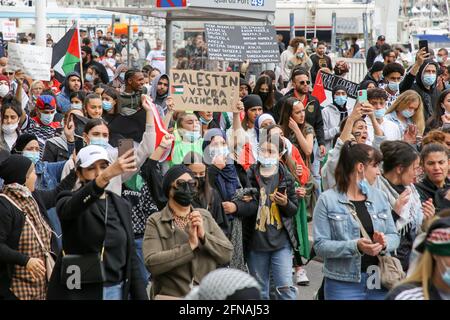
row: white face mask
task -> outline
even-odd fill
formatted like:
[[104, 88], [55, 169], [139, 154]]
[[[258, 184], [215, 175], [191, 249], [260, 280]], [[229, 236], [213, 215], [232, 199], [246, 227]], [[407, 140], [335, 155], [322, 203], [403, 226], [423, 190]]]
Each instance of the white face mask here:
[[18, 123], [13, 124], [3, 125], [2, 126], [2, 130], [4, 133], [4, 134], [8, 135], [12, 134], [16, 131], [18, 127]]
[[1, 85], [0, 86], [0, 97], [2, 98], [4, 97], [9, 93], [10, 89], [8, 85], [3, 84]]

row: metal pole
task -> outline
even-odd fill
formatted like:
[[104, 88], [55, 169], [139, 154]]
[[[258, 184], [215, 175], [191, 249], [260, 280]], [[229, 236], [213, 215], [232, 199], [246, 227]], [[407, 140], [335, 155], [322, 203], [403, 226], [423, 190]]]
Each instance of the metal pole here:
[[334, 54], [336, 51], [336, 33], [337, 29], [336, 12], [333, 12], [332, 15], [332, 29], [331, 46], [331, 50]]
[[166, 71], [167, 75], [169, 73], [172, 66], [173, 58], [173, 45], [172, 40], [173, 22], [170, 17], [168, 12], [166, 20], [166, 37], [165, 35], [166, 41]]
[[294, 39], [295, 37], [295, 17], [294, 12], [291, 12], [290, 15], [290, 39]]
[[127, 63], [129, 69], [131, 66], [130, 48], [131, 38], [131, 16], [129, 17], [128, 28], [128, 35], [127, 52]]
[[43, 0], [39, 1], [35, 1], [35, 5], [36, 25], [36, 45], [39, 46], [46, 46], [46, 0]]
[[449, 5], [449, 1], [445, 1], [446, 5], [447, 14], [448, 18], [448, 28], [450, 31], [450, 14]]
[[366, 55], [369, 49], [369, 41], [368, 24], [368, 19], [367, 14], [365, 11], [363, 14], [363, 24], [364, 40], [364, 44], [366, 52]]

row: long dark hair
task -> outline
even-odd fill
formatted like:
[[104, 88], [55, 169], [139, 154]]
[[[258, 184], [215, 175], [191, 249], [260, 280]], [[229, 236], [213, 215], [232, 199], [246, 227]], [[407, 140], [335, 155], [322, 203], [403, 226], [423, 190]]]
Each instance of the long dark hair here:
[[259, 95], [261, 87], [264, 84], [268, 86], [269, 93], [267, 98], [263, 103], [263, 108], [265, 113], [267, 110], [271, 110], [274, 106], [275, 100], [275, 94], [272, 82], [272, 80], [269, 76], [265, 75], [261, 75], [258, 79], [255, 85], [255, 90], [254, 88], [253, 94], [257, 94]]
[[110, 87], [106, 87], [102, 94], [102, 99], [104, 94], [112, 98], [116, 103], [113, 110], [113, 114], [117, 114], [119, 109], [119, 103], [120, 99], [119, 98], [119, 94], [117, 90]]
[[[297, 102], [300, 102], [297, 98], [291, 97], [287, 99], [283, 105], [281, 113], [281, 117], [279, 123], [280, 124], [284, 134], [287, 138], [291, 136], [291, 131], [292, 131], [289, 127], [289, 121], [291, 116], [292, 116], [294, 104]], [[306, 118], [303, 124], [299, 125], [299, 126], [302, 131], [304, 127], [306, 122]]]
[[439, 128], [443, 126], [442, 117], [444, 114], [444, 108], [442, 108], [442, 105], [448, 94], [450, 94], [450, 89], [447, 89], [440, 94], [439, 98], [436, 103], [433, 114], [428, 120], [426, 124], [426, 128], [431, 130]]
[[[206, 168], [205, 177], [205, 182], [202, 188], [198, 187], [197, 198], [200, 203], [205, 209], [211, 206], [212, 200], [213, 191], [211, 186], [209, 183], [207, 167], [205, 163]], [[186, 167], [192, 164], [204, 164], [202, 157], [199, 153], [193, 152], [192, 151], [187, 153], [182, 162]]]
[[399, 166], [406, 168], [413, 164], [419, 157], [419, 153], [415, 150], [413, 146], [408, 143], [404, 141], [385, 141], [379, 146], [383, 156], [383, 172], [386, 173], [390, 172]]
[[335, 170], [336, 187], [338, 191], [342, 193], [346, 193], [350, 185], [351, 175], [355, 169], [355, 167], [359, 162], [366, 166], [370, 163], [377, 164], [381, 162], [382, 158], [381, 153], [374, 148], [368, 145], [364, 144], [359, 144], [355, 142], [351, 141], [345, 142], [340, 154], [339, 160]]
[[17, 99], [13, 98], [13, 99], [6, 101], [7, 102], [4, 101], [1, 107], [1, 124], [3, 124], [3, 120], [6, 112], [6, 110], [11, 109], [16, 113], [20, 121], [21, 115], [22, 117], [23, 111], [20, 103]]

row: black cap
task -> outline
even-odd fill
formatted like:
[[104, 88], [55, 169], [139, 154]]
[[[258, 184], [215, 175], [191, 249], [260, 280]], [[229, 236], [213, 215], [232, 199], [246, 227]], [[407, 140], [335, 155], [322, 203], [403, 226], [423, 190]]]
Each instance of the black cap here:
[[246, 113], [249, 109], [257, 106], [261, 107], [264, 105], [260, 96], [255, 94], [250, 94], [248, 95], [242, 99], [243, 104], [244, 104], [245, 111]]
[[380, 41], [384, 41], [385, 40], [385, 36], [383, 35], [378, 36], [378, 39], [376, 40]]

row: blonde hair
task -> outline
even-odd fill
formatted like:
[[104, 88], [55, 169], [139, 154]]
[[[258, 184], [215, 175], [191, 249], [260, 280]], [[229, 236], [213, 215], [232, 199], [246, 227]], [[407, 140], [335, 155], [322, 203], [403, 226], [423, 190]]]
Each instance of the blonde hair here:
[[433, 274], [434, 266], [434, 260], [431, 253], [429, 251], [425, 250], [420, 259], [413, 273], [407, 278], [402, 282], [403, 284], [417, 282], [422, 284], [422, 289], [424, 297], [424, 300], [430, 300], [429, 288], [429, 284], [431, 280]]
[[386, 112], [387, 114], [398, 111], [402, 111], [408, 108], [409, 104], [413, 102], [419, 102], [419, 107], [412, 118], [413, 122], [418, 127], [418, 132], [422, 135], [425, 129], [425, 122], [423, 110], [424, 110], [423, 102], [421, 96], [415, 91], [411, 90], [407, 90], [399, 96], [396, 100]]
[[41, 85], [43, 86], [41, 87], [45, 87], [42, 81], [40, 80], [36, 80], [34, 81], [33, 81], [30, 87], [30, 89], [34, 89], [36, 86], [40, 84]]

